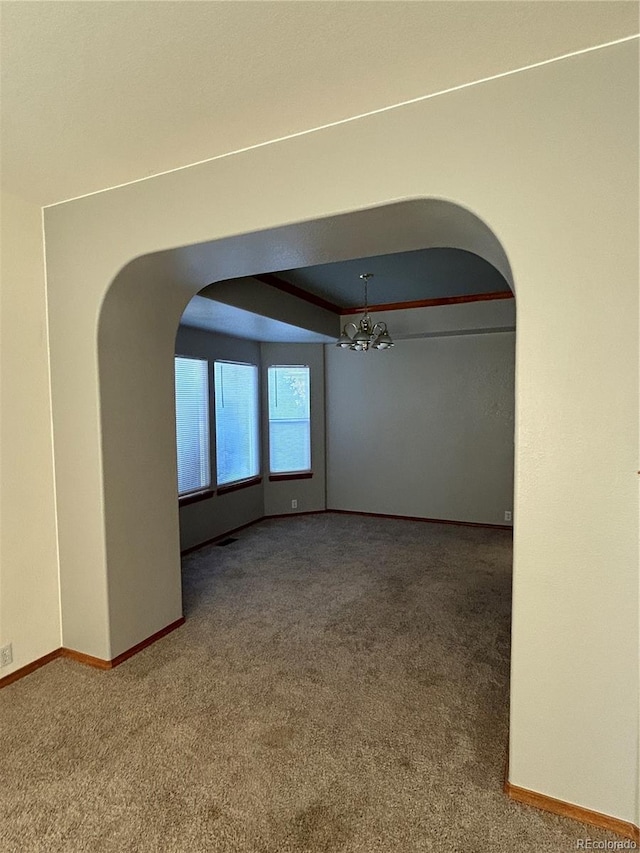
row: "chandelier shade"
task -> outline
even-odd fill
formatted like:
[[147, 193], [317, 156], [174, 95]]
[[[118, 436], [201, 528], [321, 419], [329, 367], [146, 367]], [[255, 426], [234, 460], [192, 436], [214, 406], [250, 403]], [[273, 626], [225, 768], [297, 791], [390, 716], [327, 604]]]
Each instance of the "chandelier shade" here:
[[360, 277], [364, 282], [364, 294], [365, 300], [364, 313], [358, 324], [351, 322], [345, 324], [339, 337], [336, 342], [337, 347], [354, 351], [367, 351], [371, 349], [384, 350], [391, 348], [395, 345], [388, 331], [386, 323], [382, 322], [374, 323], [370, 315], [368, 307], [368, 280], [373, 277], [373, 273], [364, 273]]

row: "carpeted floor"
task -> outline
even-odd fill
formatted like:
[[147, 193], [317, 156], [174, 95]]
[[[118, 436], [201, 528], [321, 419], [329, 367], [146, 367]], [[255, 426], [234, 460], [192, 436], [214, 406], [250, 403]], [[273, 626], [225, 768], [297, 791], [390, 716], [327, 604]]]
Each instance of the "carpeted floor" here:
[[111, 672], [100, 672], [66, 660], [56, 661], [0, 692], [0, 853], [111, 851], [210, 853], [410, 853], [424, 851], [513, 853], [575, 850], [578, 838], [616, 839], [608, 834], [507, 801], [502, 791], [507, 739], [511, 542], [508, 532], [331, 514], [262, 522], [238, 534], [238, 541], [224, 547], [210, 546], [184, 559], [185, 626]]

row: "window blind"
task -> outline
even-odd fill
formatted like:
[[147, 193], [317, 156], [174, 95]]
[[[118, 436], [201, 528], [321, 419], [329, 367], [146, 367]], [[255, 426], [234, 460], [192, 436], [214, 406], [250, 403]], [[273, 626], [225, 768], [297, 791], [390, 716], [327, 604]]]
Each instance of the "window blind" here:
[[311, 470], [310, 423], [310, 375], [308, 366], [292, 365], [278, 365], [268, 367], [269, 448], [270, 468], [271, 473], [285, 473]]
[[214, 367], [217, 481], [218, 485], [223, 485], [257, 476], [260, 470], [259, 424], [258, 371], [257, 365], [216, 361]]
[[211, 482], [210, 463], [209, 390], [207, 362], [203, 360], [176, 356], [175, 361], [176, 431], [177, 438], [178, 494], [182, 495], [209, 487]]

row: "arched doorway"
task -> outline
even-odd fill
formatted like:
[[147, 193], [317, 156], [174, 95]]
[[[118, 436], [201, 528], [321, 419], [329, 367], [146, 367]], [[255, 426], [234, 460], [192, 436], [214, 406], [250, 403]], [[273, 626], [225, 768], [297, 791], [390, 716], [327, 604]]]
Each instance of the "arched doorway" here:
[[433, 246], [449, 246], [473, 252], [493, 264], [512, 286], [512, 276], [505, 252], [494, 234], [476, 215], [458, 205], [443, 200], [426, 199], [388, 205], [277, 229], [145, 256], [130, 263], [115, 278], [102, 305], [99, 326], [99, 351], [104, 499], [109, 657], [114, 657], [181, 617], [178, 532], [175, 498], [174, 427], [171, 417], [173, 341], [177, 322], [187, 301], [205, 283], [221, 278], [234, 278], [280, 268], [294, 255], [309, 265], [383, 252], [406, 251]]

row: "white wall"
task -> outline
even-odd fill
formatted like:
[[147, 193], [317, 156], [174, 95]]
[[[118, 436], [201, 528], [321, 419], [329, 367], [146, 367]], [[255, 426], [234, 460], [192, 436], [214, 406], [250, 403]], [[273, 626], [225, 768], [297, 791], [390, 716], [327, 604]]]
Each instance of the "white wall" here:
[[356, 353], [327, 346], [328, 508], [504, 525], [504, 511], [512, 511], [513, 497], [514, 363], [515, 333], [505, 332], [399, 341], [393, 349], [384, 352]]
[[[510, 780], [515, 784], [628, 820], [638, 821], [638, 198], [638, 60], [636, 43], [625, 43], [526, 71], [442, 96], [64, 204], [46, 211], [52, 377], [61, 568], [65, 583], [77, 590], [68, 619], [89, 646], [132, 644], [168, 622], [179, 607], [178, 531], [172, 444], [170, 368], [176, 324], [189, 297], [211, 281], [382, 252], [418, 248], [435, 226], [428, 202], [385, 207], [375, 214], [337, 215], [405, 199], [444, 198], [480, 214], [507, 250], [517, 290], [515, 549], [511, 699]], [[105, 611], [111, 639], [103, 633]], [[146, 544], [154, 537], [152, 562]]]
[[2, 527], [0, 543], [0, 645], [11, 642], [13, 647], [13, 664], [0, 671], [1, 677], [61, 646], [57, 554], [55, 524], [51, 423], [41, 210], [37, 207], [3, 191], [1, 203], [2, 289], [1, 435], [2, 443], [1, 473]]
[[[180, 545], [182, 550], [186, 550], [260, 518], [264, 515], [263, 482], [232, 492], [220, 495], [216, 492], [211, 498], [181, 507], [179, 511], [180, 523]], [[260, 344], [255, 342], [212, 333], [180, 325], [176, 338], [176, 354], [206, 359], [212, 364], [216, 359], [244, 362], [254, 364], [261, 370]], [[210, 384], [211, 466], [213, 488], [216, 489], [215, 427], [213, 385], [212, 379]], [[214, 374], [210, 367], [210, 378]]]
[[[325, 378], [323, 344], [261, 343], [264, 399], [263, 410], [263, 453], [265, 477], [264, 502], [265, 515], [274, 515], [324, 510], [326, 506], [325, 451]], [[271, 482], [268, 477], [269, 458], [268, 441], [267, 370], [269, 366], [286, 364], [308, 365], [310, 370], [310, 405], [312, 478]], [[298, 500], [297, 509], [292, 509], [291, 504], [292, 499]]]

